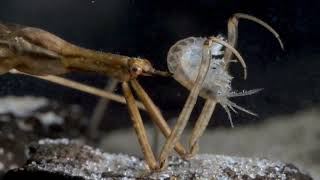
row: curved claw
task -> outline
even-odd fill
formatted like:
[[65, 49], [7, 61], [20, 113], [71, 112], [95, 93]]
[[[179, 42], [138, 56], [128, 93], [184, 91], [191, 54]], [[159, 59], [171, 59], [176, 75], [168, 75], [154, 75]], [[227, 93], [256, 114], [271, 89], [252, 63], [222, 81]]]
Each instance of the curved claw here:
[[247, 69], [246, 64], [244, 60], [238, 51], [232, 46], [226, 42], [214, 36], [210, 36], [212, 37], [209, 37], [209, 39], [226, 47], [232, 51], [232, 52], [237, 58], [241, 64], [244, 70], [244, 79], [248, 78], [247, 77]]
[[272, 33], [277, 39], [282, 49], [284, 50], [284, 46], [282, 41], [278, 33], [269, 25], [263, 21], [253, 16], [246, 14], [241, 13], [237, 13], [232, 16], [234, 16], [239, 19], [241, 18], [244, 19], [250, 20], [257, 23], [258, 24], [262, 25], [264, 27]]

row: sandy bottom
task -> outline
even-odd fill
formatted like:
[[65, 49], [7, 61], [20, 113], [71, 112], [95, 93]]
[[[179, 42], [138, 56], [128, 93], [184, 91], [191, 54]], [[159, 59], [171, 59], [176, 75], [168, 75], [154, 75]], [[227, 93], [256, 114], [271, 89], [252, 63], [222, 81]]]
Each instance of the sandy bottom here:
[[[208, 153], [247, 157], [264, 157], [275, 160], [279, 160], [297, 165], [299, 168], [307, 170], [316, 179], [320, 179], [320, 108], [313, 108], [290, 115], [280, 116], [269, 119], [257, 125], [242, 126], [231, 129], [221, 128], [213, 130], [207, 130], [200, 140], [200, 153]], [[105, 137], [100, 146], [104, 151], [117, 153], [121, 152], [142, 157], [135, 134], [133, 129], [123, 129], [109, 133]], [[150, 141], [154, 143], [154, 136], [155, 132], [152, 127], [147, 127]], [[185, 145], [192, 130], [188, 129], [183, 136], [182, 141]], [[162, 146], [163, 142], [162, 136], [159, 141]], [[161, 150], [157, 148], [158, 153]]]

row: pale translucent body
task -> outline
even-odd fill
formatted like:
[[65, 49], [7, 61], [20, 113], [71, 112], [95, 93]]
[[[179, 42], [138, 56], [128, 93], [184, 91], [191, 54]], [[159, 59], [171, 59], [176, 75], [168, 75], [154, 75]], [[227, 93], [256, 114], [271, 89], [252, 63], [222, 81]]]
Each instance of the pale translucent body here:
[[[223, 50], [223, 46], [217, 43], [213, 43], [210, 49], [211, 53], [211, 57], [210, 67], [208, 71], [207, 75], [204, 81], [200, 94], [204, 99], [210, 98], [215, 100], [222, 105], [222, 106], [226, 111], [230, 120], [232, 126], [233, 126], [231, 116], [230, 109], [235, 112], [236, 112], [235, 108], [255, 116], [256, 114], [251, 112], [236, 104], [229, 100], [228, 98], [240, 96], [244, 96], [254, 94], [262, 89], [256, 89], [248, 91], [237, 92], [233, 90], [232, 91], [231, 82], [233, 78], [226, 69], [227, 63], [236, 62], [232, 60], [226, 63], [223, 58], [224, 51]], [[168, 65], [169, 71], [174, 74], [173, 76], [177, 81], [190, 90], [193, 86], [195, 81], [201, 64], [203, 44], [206, 38], [196, 37], [190, 37], [179, 41], [171, 47], [168, 53], [167, 61]], [[221, 36], [217, 36], [222, 40], [225, 39]]]

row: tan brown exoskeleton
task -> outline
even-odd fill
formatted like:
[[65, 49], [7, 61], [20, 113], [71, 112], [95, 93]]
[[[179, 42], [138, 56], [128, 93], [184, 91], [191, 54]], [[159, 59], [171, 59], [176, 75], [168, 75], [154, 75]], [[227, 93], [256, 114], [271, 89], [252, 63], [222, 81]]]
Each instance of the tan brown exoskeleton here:
[[[143, 123], [134, 97], [131, 88], [132, 86], [143, 105], [139, 108], [145, 108], [153, 121], [159, 128], [166, 138], [169, 136], [171, 131], [160, 111], [153, 102], [138, 82], [136, 78], [141, 75], [146, 76], [160, 75], [161, 76], [170, 76], [170, 73], [159, 71], [154, 69], [148, 60], [140, 58], [135, 58], [90, 50], [76, 46], [50, 33], [38, 28], [28, 27], [12, 24], [0, 24], [0, 75], [8, 72], [15, 73], [22, 73], [49, 80], [74, 88], [100, 96], [110, 98], [110, 97], [100, 90], [74, 82], [63, 79], [56, 76], [67, 73], [71, 71], [81, 71], [99, 73], [116, 79], [122, 82], [122, 87], [125, 99], [128, 106], [133, 125], [146, 160], [148, 165], [151, 170], [156, 170], [160, 168], [149, 144]], [[175, 148], [178, 153], [183, 156], [186, 152], [180, 143]], [[111, 99], [121, 101], [121, 97], [113, 95]]]
[[[121, 82], [125, 100], [128, 106], [133, 125], [146, 160], [148, 165], [151, 170], [156, 170], [160, 168], [149, 144], [138, 106], [142, 109], [146, 109], [154, 123], [157, 125], [165, 137], [169, 137], [171, 131], [160, 111], [137, 81], [137, 76], [151, 76], [155, 75], [166, 76], [171, 76], [171, 73], [155, 70], [147, 59], [135, 58], [110, 53], [100, 52], [79, 47], [72, 44], [48, 32], [38, 28], [24, 26], [13, 24], [0, 24], [0, 75], [8, 72], [15, 73], [20, 73], [55, 82], [76, 89], [124, 103], [122, 97], [88, 86], [58, 77], [57, 75], [65, 74], [71, 71], [79, 71], [99, 73], [116, 79]], [[184, 158], [186, 152], [182, 145], [179, 142], [175, 147], [176, 152]], [[135, 90], [142, 104], [136, 102], [132, 92], [131, 87]]]
[[[202, 85], [204, 84], [213, 54], [211, 49], [219, 44], [226, 47], [224, 54], [224, 62], [223, 71], [227, 71], [230, 60], [233, 54], [238, 58], [245, 70], [245, 78], [246, 76], [246, 66], [243, 59], [234, 47], [237, 39], [237, 23], [238, 18], [245, 18], [253, 20], [258, 20], [251, 16], [241, 14], [237, 14], [228, 22], [228, 37], [226, 42], [220, 37], [212, 37], [201, 40], [200, 55], [195, 61], [199, 61], [200, 66], [196, 70], [196, 77], [189, 79], [183, 79], [184, 74], [180, 72], [172, 72], [175, 79], [191, 90], [190, 94], [172, 132], [170, 128], [167, 124], [160, 111], [147, 94], [137, 80], [138, 76], [151, 76], [155, 75], [166, 76], [172, 76], [171, 73], [155, 70], [147, 59], [136, 58], [91, 50], [79, 47], [67, 42], [60, 38], [46, 31], [36, 28], [10, 24], [0, 24], [0, 75], [8, 72], [15, 73], [22, 73], [58, 83], [73, 88], [124, 103], [126, 101], [133, 124], [134, 128], [147, 163], [151, 170], [158, 170], [165, 167], [165, 162], [173, 148], [182, 157], [186, 158], [189, 153], [194, 154], [197, 147], [197, 141], [203, 132], [217, 102], [216, 100], [204, 95], [207, 100], [204, 108], [197, 122], [196, 127], [193, 132], [193, 136], [191, 145], [191, 149], [188, 153], [178, 141], [199, 95], [207, 87]], [[118, 80], [122, 83], [124, 98], [98, 89], [74, 82], [66, 80], [56, 76], [70, 72], [71, 71], [79, 71], [99, 73]], [[145, 108], [149, 114], [152, 120], [158, 127], [164, 136], [168, 139], [160, 155], [160, 163], [158, 164], [148, 141], [140, 113], [138, 107], [141, 109]], [[179, 54], [180, 50], [189, 46], [188, 41], [181, 41], [173, 46], [178, 48], [171, 48], [169, 54], [174, 55], [173, 59], [178, 63], [185, 60]], [[136, 102], [131, 89], [132, 87], [142, 103]], [[276, 33], [270, 27], [259, 20], [257, 22], [263, 25], [273, 32], [278, 37]]]

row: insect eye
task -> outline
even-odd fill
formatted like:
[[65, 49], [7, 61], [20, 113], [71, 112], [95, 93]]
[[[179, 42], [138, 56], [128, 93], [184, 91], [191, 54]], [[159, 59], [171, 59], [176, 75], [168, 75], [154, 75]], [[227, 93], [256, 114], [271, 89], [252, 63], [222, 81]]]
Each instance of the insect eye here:
[[134, 66], [132, 67], [131, 67], [130, 71], [132, 72], [130, 73], [136, 74], [137, 74], [137, 75], [142, 73], [142, 69], [139, 67]]
[[132, 67], [131, 70], [133, 72], [137, 72], [138, 70], [138, 68], [136, 67]]

